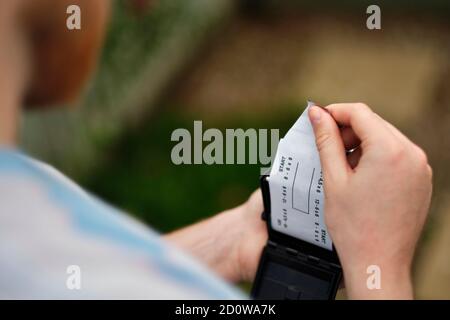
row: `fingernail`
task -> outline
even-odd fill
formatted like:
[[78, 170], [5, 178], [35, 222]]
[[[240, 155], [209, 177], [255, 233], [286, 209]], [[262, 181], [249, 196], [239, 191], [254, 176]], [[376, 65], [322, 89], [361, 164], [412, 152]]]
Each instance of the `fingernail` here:
[[316, 106], [312, 106], [309, 111], [309, 114], [311, 122], [315, 123], [319, 123], [320, 122], [322, 110], [320, 110], [320, 108]]

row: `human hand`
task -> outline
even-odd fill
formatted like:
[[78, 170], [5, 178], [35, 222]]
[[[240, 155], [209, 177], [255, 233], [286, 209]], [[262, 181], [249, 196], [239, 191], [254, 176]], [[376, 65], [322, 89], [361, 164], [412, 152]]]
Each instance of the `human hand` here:
[[[324, 177], [326, 223], [342, 264], [348, 297], [356, 299], [388, 298], [408, 299], [413, 297], [410, 276], [410, 270], [415, 248], [427, 215], [432, 191], [432, 172], [424, 152], [390, 124], [374, 113], [365, 104], [331, 104], [323, 109], [317, 106], [310, 108], [309, 115], [314, 129]], [[381, 288], [377, 290], [369, 290], [366, 283], [368, 275], [367, 268], [372, 265], [379, 266], [381, 273]], [[353, 152], [346, 156], [346, 150], [354, 150]], [[338, 124], [344, 127], [339, 129]]]
[[239, 267], [240, 280], [247, 281], [253, 281], [255, 276], [263, 248], [267, 241], [268, 236], [266, 223], [261, 218], [263, 210], [263, 202], [261, 190], [259, 188], [250, 196], [246, 203], [241, 207], [240, 218], [243, 224], [241, 235], [238, 240], [238, 245], [237, 264]]
[[263, 210], [263, 205], [261, 191], [257, 189], [248, 200], [238, 207], [225, 211], [210, 218], [187, 227], [165, 235], [165, 239], [189, 253], [208, 266], [222, 277], [233, 282], [250, 281], [254, 279], [262, 250], [267, 240], [267, 228], [261, 217]]

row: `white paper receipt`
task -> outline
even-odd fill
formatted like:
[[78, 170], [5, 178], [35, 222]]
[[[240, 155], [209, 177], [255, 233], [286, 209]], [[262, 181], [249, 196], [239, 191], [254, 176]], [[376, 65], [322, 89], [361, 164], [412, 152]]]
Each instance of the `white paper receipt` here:
[[316, 145], [314, 133], [308, 115], [308, 108], [313, 104], [309, 102], [307, 108], [287, 133], [284, 138], [280, 140], [272, 168], [268, 179], [270, 191], [271, 209], [271, 224], [273, 229], [280, 232], [297, 238], [327, 249], [332, 251], [332, 243], [327, 230], [324, 219], [324, 194], [322, 173], [319, 155]]

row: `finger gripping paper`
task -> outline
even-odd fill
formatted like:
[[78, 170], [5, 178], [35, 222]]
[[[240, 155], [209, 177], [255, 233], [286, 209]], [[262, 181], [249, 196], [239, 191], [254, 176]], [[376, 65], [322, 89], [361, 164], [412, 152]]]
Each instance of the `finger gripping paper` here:
[[322, 172], [319, 155], [312, 126], [308, 116], [308, 110], [313, 105], [310, 101], [306, 109], [280, 142], [277, 151], [268, 181], [270, 189], [271, 215], [271, 225], [274, 230], [324, 248], [332, 251], [332, 242], [325, 224], [324, 215], [324, 190]]

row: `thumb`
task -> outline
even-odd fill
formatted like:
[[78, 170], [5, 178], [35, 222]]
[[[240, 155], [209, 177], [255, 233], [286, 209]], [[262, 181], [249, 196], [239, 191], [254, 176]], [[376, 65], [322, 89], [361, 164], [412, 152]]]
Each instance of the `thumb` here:
[[337, 123], [327, 111], [317, 106], [312, 106], [309, 110], [309, 117], [314, 130], [317, 148], [318, 149], [324, 177], [327, 181], [337, 181], [345, 178], [349, 170], [344, 146]]

